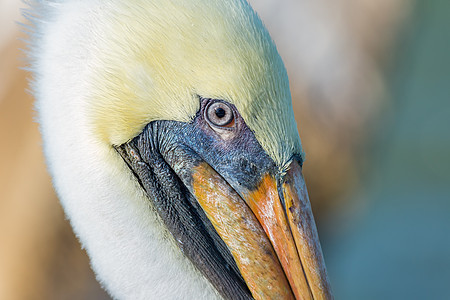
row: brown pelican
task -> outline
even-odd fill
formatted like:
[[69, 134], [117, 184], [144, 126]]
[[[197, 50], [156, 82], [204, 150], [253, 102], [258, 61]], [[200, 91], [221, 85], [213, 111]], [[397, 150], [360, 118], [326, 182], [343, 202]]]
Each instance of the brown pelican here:
[[303, 154], [293, 114], [288, 80], [282, 60], [261, 21], [245, 0], [138, 0], [134, 1], [102, 0], [33, 1], [30, 15], [35, 28], [31, 36], [30, 58], [34, 79], [33, 87], [48, 166], [57, 192], [73, 228], [89, 255], [98, 279], [115, 299], [211, 299], [223, 297], [229, 299], [332, 299], [321, 250], [302, 173]]

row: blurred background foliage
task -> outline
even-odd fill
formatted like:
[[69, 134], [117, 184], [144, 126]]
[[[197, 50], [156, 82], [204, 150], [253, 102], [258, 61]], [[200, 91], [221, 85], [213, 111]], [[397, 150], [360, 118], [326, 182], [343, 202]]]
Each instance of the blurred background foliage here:
[[[336, 299], [450, 299], [448, 287], [450, 280], [450, 2], [445, 0], [416, 1], [410, 0], [315, 0], [250, 0], [273, 36], [289, 73], [294, 108], [306, 156], [304, 170]], [[25, 5], [18, 0], [0, 0], [0, 299], [109, 299], [96, 281], [87, 258], [73, 234], [54, 193], [44, 163], [37, 124], [33, 120], [33, 99], [26, 91], [28, 74], [17, 67], [25, 65], [21, 39], [24, 35], [13, 21], [23, 21], [18, 10]]]

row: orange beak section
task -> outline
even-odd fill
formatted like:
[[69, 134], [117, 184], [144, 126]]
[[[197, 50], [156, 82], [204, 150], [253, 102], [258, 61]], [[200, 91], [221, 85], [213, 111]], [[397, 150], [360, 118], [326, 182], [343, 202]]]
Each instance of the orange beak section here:
[[289, 224], [302, 265], [303, 271], [306, 277], [313, 299], [333, 299], [323, 256], [310, 204], [306, 185], [302, 174], [300, 165], [295, 160], [291, 165], [290, 169], [287, 173], [285, 180], [282, 186], [283, 195], [285, 200], [286, 214]]
[[207, 164], [203, 162], [193, 169], [193, 189], [194, 195], [218, 233], [229, 249], [246, 283], [255, 299], [333, 299], [328, 280], [324, 261], [300, 165], [294, 159], [281, 185], [277, 186], [277, 180], [269, 174], [265, 174], [255, 190], [244, 189], [239, 193], [230, 186], [225, 179]]
[[246, 283], [255, 299], [294, 299], [288, 282], [269, 239], [253, 213], [242, 199], [221, 176], [206, 163], [201, 163], [193, 173], [193, 185], [194, 195], [219, 235], [228, 247]]

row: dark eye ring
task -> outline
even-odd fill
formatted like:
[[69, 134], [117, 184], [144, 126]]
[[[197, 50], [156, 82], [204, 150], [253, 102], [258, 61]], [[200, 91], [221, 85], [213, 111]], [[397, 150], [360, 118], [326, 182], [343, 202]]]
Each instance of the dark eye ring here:
[[206, 108], [205, 113], [206, 118], [208, 122], [215, 126], [222, 127], [230, 127], [233, 123], [234, 119], [234, 115], [231, 106], [224, 102], [220, 101], [210, 103]]

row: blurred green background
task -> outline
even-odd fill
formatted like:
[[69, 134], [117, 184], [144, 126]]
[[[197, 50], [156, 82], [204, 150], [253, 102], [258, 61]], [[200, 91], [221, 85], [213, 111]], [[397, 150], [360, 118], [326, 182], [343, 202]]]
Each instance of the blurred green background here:
[[[323, 241], [334, 291], [337, 299], [450, 299], [450, 84], [450, 1], [442, 0], [417, 1], [409, 25], [397, 39], [394, 53], [385, 71], [392, 101], [390, 108], [377, 122], [369, 157], [371, 166], [357, 197], [367, 197], [367, 205], [363, 214], [352, 220], [348, 230]], [[333, 226], [332, 222], [324, 226]]]

